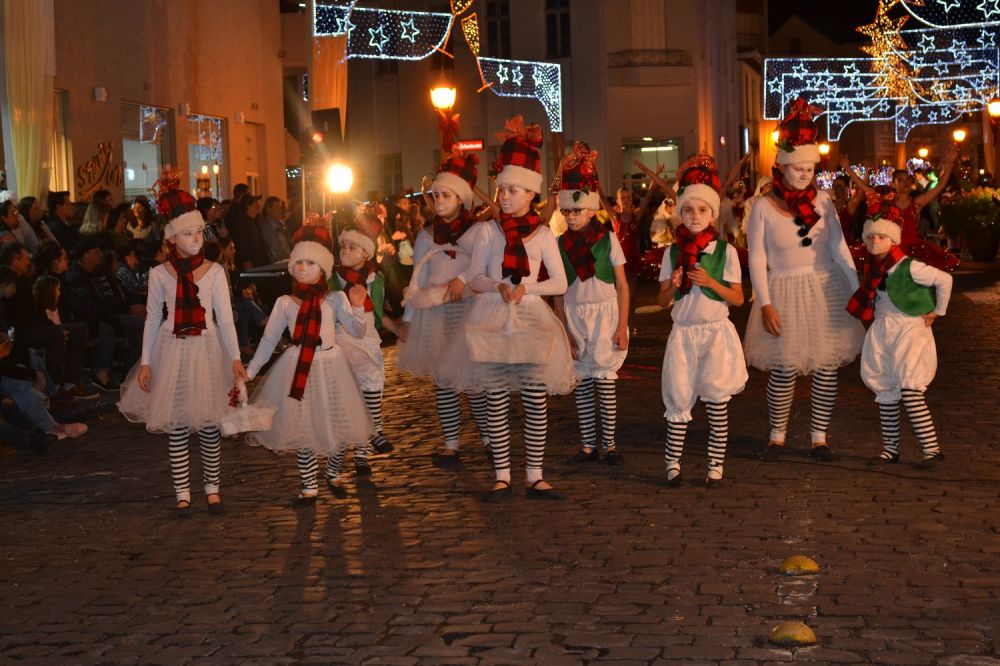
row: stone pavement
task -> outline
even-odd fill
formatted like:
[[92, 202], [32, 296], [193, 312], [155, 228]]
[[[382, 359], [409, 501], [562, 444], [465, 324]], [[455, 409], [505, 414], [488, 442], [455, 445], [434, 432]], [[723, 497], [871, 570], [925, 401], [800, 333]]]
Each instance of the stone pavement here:
[[[699, 407], [683, 461], [688, 482], [676, 489], [665, 488], [661, 455], [665, 428], [659, 391], [659, 366], [670, 319], [663, 313], [643, 314], [620, 388], [620, 443], [627, 460], [622, 468], [568, 466], [561, 461], [573, 451], [576, 423], [571, 397], [553, 399], [547, 477], [570, 498], [562, 503], [528, 501], [519, 492], [505, 505], [487, 505], [480, 500], [492, 477], [470, 427], [464, 433], [465, 463], [455, 471], [438, 471], [428, 460], [438, 441], [431, 388], [424, 382], [391, 380], [386, 399], [387, 429], [398, 451], [375, 459], [373, 483], [357, 484], [349, 477], [350, 499], [337, 501], [324, 491], [314, 509], [294, 510], [288, 503], [298, 489], [294, 461], [229, 439], [224, 444], [224, 492], [229, 514], [212, 518], [196, 493], [194, 517], [174, 521], [165, 440], [106, 413], [82, 440], [53, 444], [47, 452], [0, 461], [3, 540], [0, 573], [0, 662], [40, 664], [541, 664], [776, 663], [999, 664], [1000, 610], [1000, 456], [997, 448], [1000, 390], [1000, 270], [961, 274], [949, 316], [935, 324], [942, 366], [928, 395], [948, 461], [929, 473], [914, 467], [919, 455], [908, 428], [904, 428], [903, 463], [881, 471], [864, 463], [880, 449], [876, 407], [853, 366], [845, 368], [831, 442], [840, 459], [824, 465], [808, 458], [808, 401], [797, 399], [787, 460], [770, 464], [759, 461], [767, 433], [764, 375], [753, 371], [747, 391], [732, 402], [730, 454], [722, 489], [703, 488], [706, 424]], [[793, 650], [770, 647], [765, 638], [772, 625], [786, 619], [806, 621], [817, 633], [817, 646]], [[816, 575], [787, 579], [775, 567], [793, 553], [813, 556], [822, 568]], [[515, 442], [515, 489], [523, 477], [523, 448]], [[745, 307], [733, 315], [742, 332]], [[651, 303], [651, 285], [640, 302]]]

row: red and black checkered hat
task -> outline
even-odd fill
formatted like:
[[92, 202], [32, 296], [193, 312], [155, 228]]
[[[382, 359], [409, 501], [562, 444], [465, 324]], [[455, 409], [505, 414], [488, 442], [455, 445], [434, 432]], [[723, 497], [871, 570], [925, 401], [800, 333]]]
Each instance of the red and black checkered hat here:
[[477, 168], [479, 161], [475, 154], [458, 152], [452, 152], [440, 165], [432, 187], [444, 187], [454, 192], [461, 200], [467, 210], [471, 209], [473, 204], [473, 193], [472, 189], [475, 185], [478, 177], [478, 172]]
[[686, 202], [697, 199], [706, 203], [712, 210], [715, 218], [719, 217], [721, 181], [714, 158], [707, 154], [701, 153], [690, 158], [679, 167], [677, 212], [682, 212]]
[[810, 105], [804, 98], [800, 97], [791, 104], [788, 116], [778, 125], [778, 148], [777, 161], [779, 165], [786, 165], [806, 163], [817, 163], [821, 160], [817, 143], [818, 128], [814, 120], [815, 116], [822, 112], [821, 108]]
[[541, 157], [539, 149], [542, 145], [542, 129], [536, 124], [524, 125], [522, 116], [518, 115], [506, 122], [504, 131], [496, 134], [497, 138], [503, 141], [499, 151], [498, 159], [494, 163], [493, 168], [497, 175], [496, 179], [497, 185], [518, 186], [532, 192], [541, 192], [543, 181], [541, 174]]
[[559, 196], [559, 207], [563, 209], [585, 208], [595, 210], [600, 208], [599, 182], [596, 167], [597, 152], [592, 150], [586, 143], [578, 141], [573, 143], [573, 150], [562, 163], [561, 182]]
[[293, 264], [302, 259], [308, 259], [319, 265], [323, 270], [327, 278], [331, 277], [334, 263], [332, 236], [326, 227], [317, 225], [303, 226], [292, 235], [293, 246], [288, 263], [289, 271]]

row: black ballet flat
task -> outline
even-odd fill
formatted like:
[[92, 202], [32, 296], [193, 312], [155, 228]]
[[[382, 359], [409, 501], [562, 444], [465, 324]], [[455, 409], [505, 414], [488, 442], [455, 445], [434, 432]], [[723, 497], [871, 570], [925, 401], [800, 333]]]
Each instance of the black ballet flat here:
[[539, 484], [544, 482], [544, 479], [540, 479], [533, 483], [530, 487], [526, 489], [525, 496], [530, 499], [564, 500], [565, 496], [552, 488], [544, 489], [538, 489], [537, 487]]
[[432, 465], [439, 467], [451, 467], [457, 465], [461, 462], [459, 451], [455, 450], [453, 454], [448, 454], [437, 452], [432, 455]]
[[[193, 508], [190, 501], [182, 500], [178, 501], [173, 511], [174, 517], [178, 519], [185, 519], [190, 517], [193, 513]], [[184, 504], [184, 506], [180, 505]]]
[[356, 476], [361, 477], [370, 477], [372, 474], [372, 469], [370, 465], [367, 460], [355, 460], [355, 466]]
[[341, 485], [335, 484], [332, 480], [328, 479], [326, 481], [328, 488], [333, 496], [338, 499], [345, 499], [348, 494], [346, 489]]
[[825, 444], [811, 447], [810, 456], [818, 460], [825, 462], [829, 462], [835, 459], [829, 446]]
[[922, 469], [927, 470], [937, 466], [939, 464], [944, 461], [944, 457], [942, 453], [939, 452], [931, 456], [923, 459], [919, 466]]
[[390, 442], [386, 436], [382, 434], [377, 434], [372, 441], [372, 445], [375, 451], [380, 454], [388, 453], [394, 451], [394, 445]]
[[293, 499], [292, 504], [293, 508], [303, 508], [313, 506], [317, 503], [318, 493], [313, 495], [300, 495]]
[[502, 480], [498, 480], [495, 482], [504, 484], [503, 487], [494, 489], [488, 491], [483, 500], [490, 503], [492, 503], [504, 501], [512, 496], [512, 490], [510, 486], [510, 482]]
[[683, 480], [682, 473], [678, 472], [677, 476], [668, 477], [667, 482], [667, 486], [671, 488], [677, 487], [681, 484]]
[[771, 462], [779, 459], [784, 451], [784, 445], [769, 443], [763, 456], [763, 460]]

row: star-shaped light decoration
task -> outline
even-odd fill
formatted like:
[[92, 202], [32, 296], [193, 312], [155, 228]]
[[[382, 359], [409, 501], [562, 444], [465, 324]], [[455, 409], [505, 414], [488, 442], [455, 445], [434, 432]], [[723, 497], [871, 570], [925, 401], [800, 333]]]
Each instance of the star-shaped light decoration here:
[[370, 36], [369, 46], [376, 47], [381, 54], [389, 41], [389, 39], [385, 34], [383, 25], [379, 25], [378, 28], [370, 28], [368, 29]]
[[523, 74], [520, 66], [516, 66], [512, 71], [511, 75], [511, 79], [515, 86], [520, 87], [523, 80]]
[[960, 5], [960, 0], [937, 0], [938, 4], [942, 6], [944, 12], [947, 13], [956, 8]]
[[414, 19], [411, 15], [408, 19], [400, 22], [401, 35], [401, 39], [408, 40], [411, 44], [415, 43], [416, 36], [420, 34], [420, 30], [415, 27]]
[[501, 64], [497, 69], [496, 73], [497, 77], [501, 84], [504, 84], [510, 78], [508, 69], [505, 64]]
[[336, 23], [335, 34], [350, 34], [351, 30], [356, 26], [350, 21], [349, 13], [345, 12], [343, 15], [339, 16], [335, 19]]
[[977, 39], [977, 42], [981, 48], [996, 48], [995, 36], [993, 32], [983, 29], [980, 33]]
[[1000, 0], [983, 0], [975, 7], [982, 12], [983, 18], [989, 22], [994, 15], [1000, 15]]
[[932, 35], [928, 33], [924, 33], [921, 37], [918, 47], [921, 51], [926, 52], [936, 47], [935, 39]]

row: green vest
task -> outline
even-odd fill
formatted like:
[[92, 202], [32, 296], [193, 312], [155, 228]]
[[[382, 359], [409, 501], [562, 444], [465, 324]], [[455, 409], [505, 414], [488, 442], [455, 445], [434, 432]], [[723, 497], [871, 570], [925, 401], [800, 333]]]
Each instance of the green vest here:
[[[368, 289], [369, 295], [372, 300], [375, 319], [375, 325], [377, 330], [382, 330], [382, 321], [384, 309], [384, 299], [385, 295], [384, 288], [384, 276], [380, 273], [376, 271], [374, 280], [368, 284]], [[343, 290], [339, 274], [335, 272], [328, 282], [329, 289], [334, 292]]]
[[[727, 242], [719, 237], [716, 241], [716, 247], [711, 255], [703, 253], [699, 259], [700, 266], [715, 280], [724, 284], [723, 280], [727, 251]], [[676, 269], [679, 252], [679, 247], [676, 243], [670, 246], [670, 256], [671, 266]], [[702, 287], [701, 289], [705, 296], [717, 301], [725, 300], [712, 289]], [[687, 294], [678, 294], [675, 298], [681, 298]]]
[[[595, 278], [610, 284], [614, 284], [614, 272], [610, 257], [611, 248], [610, 231], [599, 241], [592, 245], [590, 249], [595, 261]], [[578, 277], [574, 266], [560, 243], [559, 247], [568, 283], [572, 284]]]
[[903, 313], [912, 316], [921, 316], [933, 311], [936, 305], [936, 292], [930, 287], [918, 284], [913, 280], [910, 269], [912, 258], [906, 256], [884, 282], [885, 289], [892, 304]]

